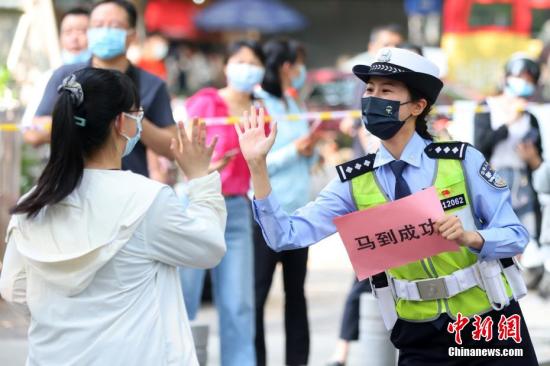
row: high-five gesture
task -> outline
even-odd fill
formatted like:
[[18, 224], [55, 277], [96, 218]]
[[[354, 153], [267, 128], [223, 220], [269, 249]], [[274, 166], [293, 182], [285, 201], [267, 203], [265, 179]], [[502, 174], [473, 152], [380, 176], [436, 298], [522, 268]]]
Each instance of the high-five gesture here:
[[199, 123], [199, 119], [193, 118], [192, 122], [190, 139], [188, 136], [182, 123], [178, 122], [177, 140], [172, 137], [170, 148], [177, 163], [188, 179], [198, 178], [208, 174], [210, 161], [216, 144], [218, 139], [216, 135], [209, 146], [206, 146], [206, 127], [204, 123]]
[[276, 123], [272, 123], [270, 133], [266, 137], [264, 128], [265, 124], [265, 113], [262, 107], [258, 111], [253, 106], [249, 113], [245, 111], [242, 126], [237, 125], [235, 126], [239, 139], [240, 149], [243, 155], [246, 160], [250, 170], [256, 199], [264, 199], [271, 191], [271, 187], [267, 167], [266, 158], [269, 151], [273, 145], [275, 140], [277, 129]]
[[235, 126], [239, 139], [240, 148], [244, 157], [249, 164], [258, 164], [265, 160], [268, 153], [274, 143], [276, 134], [276, 124], [272, 123], [272, 128], [269, 135], [266, 137], [264, 128], [265, 124], [265, 113], [263, 107], [258, 110], [254, 107], [251, 107], [250, 112], [244, 112], [242, 126], [236, 124]]

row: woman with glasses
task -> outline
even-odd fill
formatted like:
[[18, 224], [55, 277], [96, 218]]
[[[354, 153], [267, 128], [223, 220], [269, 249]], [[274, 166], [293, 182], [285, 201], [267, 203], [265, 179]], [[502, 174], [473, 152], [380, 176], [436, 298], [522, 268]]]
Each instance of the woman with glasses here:
[[86, 68], [68, 76], [58, 88], [59, 96], [53, 111], [51, 156], [36, 186], [21, 199], [13, 209], [7, 235], [7, 248], [0, 280], [0, 292], [3, 299], [30, 313], [28, 365], [198, 365], [180, 287], [176, 266], [207, 268], [217, 265], [225, 253], [224, 232], [226, 213], [218, 172], [208, 174], [208, 167], [216, 141], [209, 146], [205, 145], [205, 128], [194, 121], [191, 137], [180, 131], [170, 146], [178, 164], [189, 180], [189, 204], [185, 210], [170, 187], [120, 168], [122, 158], [130, 153], [140, 138], [143, 115], [137, 91], [130, 78], [117, 71]]

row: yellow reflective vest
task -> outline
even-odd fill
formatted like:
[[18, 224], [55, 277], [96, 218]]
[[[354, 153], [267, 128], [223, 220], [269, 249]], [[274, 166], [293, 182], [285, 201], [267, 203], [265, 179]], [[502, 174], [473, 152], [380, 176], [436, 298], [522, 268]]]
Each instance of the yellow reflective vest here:
[[[493, 309], [484, 290], [476, 286], [447, 299], [443, 299], [416, 301], [397, 299], [396, 304], [396, 311], [400, 318], [409, 321], [423, 322], [433, 320], [439, 317], [441, 313], [446, 313], [455, 320], [458, 312], [465, 316], [470, 317], [476, 314], [483, 314]], [[461, 161], [452, 159], [437, 159], [437, 168], [433, 180], [433, 184], [441, 201], [446, 213], [459, 216], [465, 230], [476, 230], [475, 218], [468, 190], [468, 186]], [[388, 277], [411, 281], [434, 278], [449, 275], [458, 270], [474, 265], [477, 261], [477, 256], [466, 247], [462, 247], [459, 251], [443, 253], [385, 271]], [[358, 209], [363, 210], [386, 203], [389, 199], [377, 179], [374, 171], [369, 171], [350, 180], [352, 195]], [[508, 297], [512, 297], [512, 291], [503, 274], [502, 276]], [[452, 201], [457, 199], [465, 202]]]

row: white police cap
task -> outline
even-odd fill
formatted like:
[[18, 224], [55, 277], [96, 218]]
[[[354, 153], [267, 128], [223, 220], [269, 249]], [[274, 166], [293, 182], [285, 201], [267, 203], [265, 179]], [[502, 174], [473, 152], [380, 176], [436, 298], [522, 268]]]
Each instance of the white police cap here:
[[405, 49], [397, 48], [390, 48], [386, 47], [379, 50], [375, 57], [374, 61], [370, 66], [366, 65], [356, 65], [353, 69], [353, 73], [362, 80], [367, 83], [371, 76], [381, 76], [404, 82], [409, 88], [419, 92], [423, 96], [430, 102], [434, 103], [442, 88], [443, 84], [439, 77], [439, 68], [432, 62], [426, 58], [414, 52]]

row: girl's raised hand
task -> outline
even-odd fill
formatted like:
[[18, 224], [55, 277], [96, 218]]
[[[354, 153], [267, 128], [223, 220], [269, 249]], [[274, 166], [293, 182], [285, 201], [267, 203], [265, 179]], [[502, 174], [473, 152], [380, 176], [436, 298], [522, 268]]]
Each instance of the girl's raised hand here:
[[170, 147], [176, 162], [188, 179], [198, 178], [209, 174], [209, 166], [214, 149], [218, 139], [216, 135], [208, 147], [205, 142], [206, 138], [206, 125], [199, 122], [198, 118], [193, 118], [192, 123], [190, 137], [188, 137], [182, 122], [178, 122], [177, 127], [177, 140], [172, 138]]

